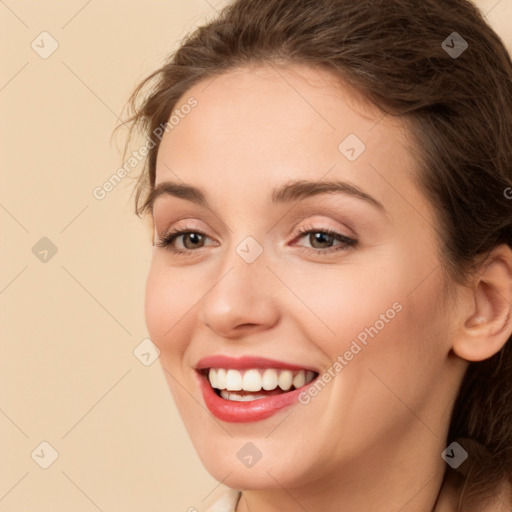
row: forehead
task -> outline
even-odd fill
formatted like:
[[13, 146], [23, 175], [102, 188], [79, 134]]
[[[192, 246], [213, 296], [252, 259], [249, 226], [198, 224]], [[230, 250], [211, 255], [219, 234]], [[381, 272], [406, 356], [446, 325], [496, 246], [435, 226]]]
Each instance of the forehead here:
[[[325, 140], [324, 147], [337, 142], [350, 132], [362, 139], [375, 138], [384, 132], [390, 143], [393, 136], [405, 135], [404, 124], [392, 118], [385, 118], [380, 110], [368, 102], [357, 92], [327, 70], [300, 65], [279, 66], [271, 64], [254, 64], [205, 79], [187, 91], [177, 103], [175, 109], [179, 110], [192, 96], [198, 104], [188, 116], [173, 117], [173, 121], [179, 121], [179, 126], [171, 124], [172, 133], [175, 137], [166, 137], [165, 147], [174, 139], [177, 147], [181, 135], [186, 136], [190, 143], [194, 139], [205, 148], [211, 141], [216, 143], [228, 136], [236, 144], [264, 143], [269, 149], [278, 144], [284, 149], [298, 139], [307, 138], [316, 143], [319, 136]], [[378, 130], [374, 130], [378, 123], [382, 126]], [[289, 142], [285, 147], [282, 142]]]
[[[238, 188], [250, 191], [252, 196], [269, 188], [269, 184], [299, 179], [344, 179], [370, 190], [383, 202], [400, 192], [408, 195], [420, 193], [413, 186], [411, 175], [416, 163], [407, 148], [410, 142], [406, 124], [400, 119], [387, 116], [327, 70], [303, 66], [251, 65], [204, 80], [188, 90], [176, 104], [176, 110], [193, 98], [198, 104], [179, 120], [162, 138], [157, 160], [156, 184], [169, 180], [179, 180], [208, 189], [217, 184], [223, 184], [220, 190], [226, 194]], [[390, 182], [396, 190], [390, 189]]]

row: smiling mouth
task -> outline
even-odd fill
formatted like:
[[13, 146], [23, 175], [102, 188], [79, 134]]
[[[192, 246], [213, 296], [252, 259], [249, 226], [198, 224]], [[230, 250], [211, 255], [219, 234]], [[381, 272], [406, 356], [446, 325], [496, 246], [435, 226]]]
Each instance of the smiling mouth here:
[[255, 368], [243, 370], [220, 368], [206, 368], [200, 371], [207, 379], [217, 396], [229, 401], [252, 401], [276, 395], [283, 394], [296, 390], [312, 382], [320, 374], [310, 370], [295, 370], [267, 368]]

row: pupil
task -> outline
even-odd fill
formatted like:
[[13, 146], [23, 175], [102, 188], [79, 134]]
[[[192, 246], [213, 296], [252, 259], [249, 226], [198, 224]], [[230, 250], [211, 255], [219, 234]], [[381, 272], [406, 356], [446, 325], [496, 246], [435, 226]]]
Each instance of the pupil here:
[[[326, 233], [316, 232], [317, 233], [312, 233], [310, 236], [310, 242], [312, 246], [313, 247], [318, 248], [322, 248], [329, 247], [331, 242], [331, 238], [332, 236]], [[317, 243], [321, 245], [318, 247]]]
[[[202, 235], [197, 233], [188, 233], [188, 234], [184, 236], [184, 244], [187, 249], [194, 248], [198, 246], [193, 244], [201, 244], [202, 240]], [[188, 239], [192, 243], [190, 244], [187, 243]]]

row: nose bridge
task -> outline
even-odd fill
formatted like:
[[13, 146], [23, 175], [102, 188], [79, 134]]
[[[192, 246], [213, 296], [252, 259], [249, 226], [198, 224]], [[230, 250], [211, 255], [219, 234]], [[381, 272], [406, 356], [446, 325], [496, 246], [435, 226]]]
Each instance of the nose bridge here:
[[222, 257], [221, 272], [223, 276], [224, 285], [227, 289], [232, 288], [237, 290], [241, 298], [245, 297], [244, 291], [248, 291], [248, 295], [257, 294], [258, 290], [254, 285], [261, 282], [262, 286], [267, 277], [268, 271], [266, 267], [267, 261], [267, 254], [264, 250], [263, 243], [261, 243], [252, 236], [249, 235], [242, 238], [239, 242], [231, 244]]
[[241, 327], [250, 325], [252, 329], [269, 327], [278, 319], [278, 308], [275, 299], [269, 291], [268, 280], [271, 274], [266, 267], [267, 262], [263, 246], [253, 236], [246, 236], [237, 245], [230, 247], [222, 257], [222, 263], [219, 267], [218, 277], [215, 281], [202, 302], [201, 314], [202, 320], [207, 326], [224, 336], [228, 336], [240, 331]]

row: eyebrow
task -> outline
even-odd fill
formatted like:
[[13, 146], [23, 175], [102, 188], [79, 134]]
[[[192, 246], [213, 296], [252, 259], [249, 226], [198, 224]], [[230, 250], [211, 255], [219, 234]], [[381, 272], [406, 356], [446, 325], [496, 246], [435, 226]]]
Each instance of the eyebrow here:
[[[278, 204], [287, 203], [300, 200], [327, 193], [338, 193], [354, 197], [363, 200], [386, 213], [384, 206], [379, 201], [356, 186], [347, 182], [337, 180], [319, 181], [295, 180], [280, 186], [272, 191], [271, 199], [273, 204]], [[209, 207], [206, 195], [200, 188], [185, 184], [167, 181], [159, 184], [150, 192], [144, 205], [146, 209], [152, 210], [154, 203], [158, 197], [165, 196], [170, 196], [187, 200], [202, 206]]]

